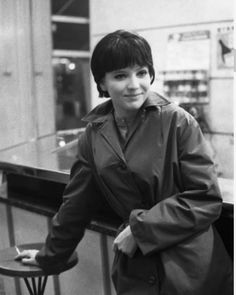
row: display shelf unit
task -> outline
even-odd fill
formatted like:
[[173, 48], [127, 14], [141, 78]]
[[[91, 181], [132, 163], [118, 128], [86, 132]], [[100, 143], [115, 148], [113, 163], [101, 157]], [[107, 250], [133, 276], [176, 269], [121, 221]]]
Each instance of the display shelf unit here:
[[167, 97], [178, 104], [205, 104], [209, 102], [209, 91], [208, 72], [205, 70], [182, 70], [178, 71], [163, 71], [159, 73], [159, 79], [162, 83], [163, 92], [165, 95]]

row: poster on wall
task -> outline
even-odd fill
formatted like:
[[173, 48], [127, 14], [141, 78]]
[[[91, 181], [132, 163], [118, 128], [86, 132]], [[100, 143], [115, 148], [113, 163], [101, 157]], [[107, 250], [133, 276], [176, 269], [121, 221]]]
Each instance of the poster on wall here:
[[167, 59], [166, 70], [197, 70], [199, 69], [204, 70], [208, 70], [210, 65], [210, 32], [207, 30], [201, 30], [199, 31], [193, 31], [178, 33], [173, 33], [168, 36], [167, 51], [167, 56], [166, 54]]
[[217, 29], [217, 68], [218, 70], [229, 69], [233, 69], [234, 65], [233, 43], [233, 26], [229, 26], [225, 27], [222, 27]]

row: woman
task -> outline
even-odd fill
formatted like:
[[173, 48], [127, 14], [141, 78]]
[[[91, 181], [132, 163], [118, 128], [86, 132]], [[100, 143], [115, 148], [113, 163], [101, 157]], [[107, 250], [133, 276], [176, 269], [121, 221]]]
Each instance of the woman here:
[[232, 278], [231, 263], [220, 238], [212, 224], [221, 215], [222, 201], [213, 164], [205, 141], [198, 125], [194, 118], [181, 108], [155, 93], [151, 92], [150, 87], [155, 77], [150, 46], [144, 38], [130, 32], [120, 30], [107, 35], [95, 47], [91, 61], [91, 68], [100, 96], [112, 98], [99, 105], [83, 119], [88, 122], [86, 130], [78, 141], [78, 159], [72, 168], [70, 182], [64, 191], [64, 201], [59, 211], [52, 220], [52, 228], [48, 236], [44, 247], [39, 251], [27, 251], [18, 256], [25, 263], [38, 264], [49, 273], [55, 265], [58, 270], [72, 253], [83, 236], [86, 226], [103, 205], [104, 199], [123, 221], [118, 234], [114, 241], [113, 248], [115, 252], [112, 275], [117, 294], [208, 295], [232, 294]]

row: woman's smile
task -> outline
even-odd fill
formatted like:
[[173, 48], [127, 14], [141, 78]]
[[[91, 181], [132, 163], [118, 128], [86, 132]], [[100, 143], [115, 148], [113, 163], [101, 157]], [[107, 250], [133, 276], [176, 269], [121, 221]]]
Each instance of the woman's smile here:
[[133, 99], [140, 97], [138, 96], [142, 95], [142, 93], [139, 93], [135, 94], [126, 94], [123, 96], [130, 98], [135, 98]]

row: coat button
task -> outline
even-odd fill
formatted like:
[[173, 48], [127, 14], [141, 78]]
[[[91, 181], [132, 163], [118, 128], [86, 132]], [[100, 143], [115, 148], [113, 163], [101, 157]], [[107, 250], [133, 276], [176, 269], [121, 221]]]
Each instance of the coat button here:
[[153, 275], [151, 275], [148, 279], [148, 284], [152, 285], [156, 283], [156, 277]]

